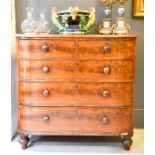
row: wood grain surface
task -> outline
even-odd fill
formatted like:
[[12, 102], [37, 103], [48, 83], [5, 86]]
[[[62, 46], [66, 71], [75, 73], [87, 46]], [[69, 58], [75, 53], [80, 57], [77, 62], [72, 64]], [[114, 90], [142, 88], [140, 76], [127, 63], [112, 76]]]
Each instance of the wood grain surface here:
[[[54, 40], [35, 40], [31, 39], [33, 40], [20, 40], [19, 45], [19, 57], [26, 58], [45, 58], [62, 57], [62, 58], [69, 57], [73, 57], [75, 50], [75, 41], [70, 40], [66, 41]], [[42, 48], [44, 45], [48, 46], [48, 50], [47, 51], [43, 51]]]
[[[63, 132], [67, 132], [71, 135], [73, 134], [71, 133], [82, 132], [87, 132], [88, 134], [92, 132], [97, 134], [101, 134], [105, 132], [109, 133], [118, 132], [127, 132], [131, 130], [132, 119], [132, 111], [130, 107], [126, 108], [90, 108], [88, 107], [84, 108], [76, 107], [78, 108], [72, 107], [62, 107], [56, 108], [52, 107], [44, 108], [28, 107], [20, 106], [19, 109], [19, 129], [21, 130], [35, 132], [55, 132], [63, 134]], [[104, 116], [108, 118], [108, 120], [105, 124], [103, 121]], [[48, 119], [44, 119], [47, 118], [48, 116]]]
[[[79, 41], [77, 44], [78, 57], [82, 59], [88, 58], [92, 59], [111, 58], [128, 58], [133, 58], [133, 57], [135, 53], [133, 52], [135, 49], [135, 41], [133, 40], [114, 39], [107, 39], [105, 40], [100, 40], [96, 41], [96, 40], [83, 41]], [[109, 46], [109, 51], [107, 52], [104, 51], [104, 47], [107, 47], [105, 46]]]
[[[132, 101], [132, 96], [133, 90], [132, 86], [133, 84], [128, 82], [128, 83], [96, 83], [84, 82], [80, 83], [76, 82], [39, 82], [21, 82], [19, 86], [19, 102], [22, 104], [37, 106], [69, 106], [95, 106], [99, 105], [106, 106], [126, 106], [131, 105]], [[43, 93], [44, 91], [48, 91], [48, 95], [46, 96], [45, 97]], [[104, 96], [104, 91], [108, 91], [108, 96]]]
[[[95, 78], [108, 79], [112, 78], [117, 79], [117, 78], [124, 79], [129, 79], [133, 78], [133, 68], [134, 70], [133, 61], [131, 60], [111, 61], [64, 61], [60, 61], [56, 60], [56, 61], [45, 60], [39, 61], [41, 60], [20, 60], [19, 63], [19, 77], [26, 78], [42, 79], [63, 78]], [[48, 67], [49, 70], [47, 74], [43, 72], [43, 67]], [[109, 72], [105, 74], [104, 70], [105, 66], [109, 68]]]

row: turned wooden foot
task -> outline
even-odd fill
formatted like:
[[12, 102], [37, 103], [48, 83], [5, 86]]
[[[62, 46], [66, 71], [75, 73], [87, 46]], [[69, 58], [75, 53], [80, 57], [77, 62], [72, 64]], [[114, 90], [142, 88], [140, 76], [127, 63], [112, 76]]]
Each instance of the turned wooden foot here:
[[20, 138], [19, 143], [21, 144], [21, 148], [24, 149], [26, 149], [28, 145], [29, 141], [29, 139], [28, 135], [20, 135]]
[[132, 139], [131, 139], [133, 134], [129, 134], [129, 135], [123, 137], [122, 142], [125, 150], [128, 150], [126, 151], [130, 150], [130, 148], [133, 142]]

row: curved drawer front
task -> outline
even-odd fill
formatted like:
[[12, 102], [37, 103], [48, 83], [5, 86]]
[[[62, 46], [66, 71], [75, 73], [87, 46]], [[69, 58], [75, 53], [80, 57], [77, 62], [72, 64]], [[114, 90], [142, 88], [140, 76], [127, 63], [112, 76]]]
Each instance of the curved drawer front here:
[[111, 39], [107, 40], [97, 40], [99, 41], [93, 40], [95, 41], [91, 40], [84, 41], [86, 40], [80, 41], [79, 40], [77, 48], [78, 52], [78, 57], [80, 57], [82, 59], [90, 58], [94, 59], [109, 58], [122, 58], [133, 57], [135, 54], [135, 40], [130, 40], [116, 39], [110, 40]]
[[61, 58], [73, 57], [75, 49], [75, 43], [74, 41], [52, 40], [20, 40], [19, 43], [19, 57], [32, 58], [42, 58], [40, 59], [47, 58], [52, 58], [56, 57]]
[[19, 61], [19, 69], [20, 73], [19, 75], [20, 77], [29, 78], [41, 79], [64, 78], [92, 78], [111, 79], [132, 79], [133, 77], [133, 61], [129, 60], [115, 61], [43, 61], [35, 60], [37, 61], [29, 60], [23, 60]]
[[65, 134], [71, 134], [71, 133], [76, 135], [81, 134], [91, 135], [91, 134], [95, 135], [105, 133], [123, 132], [127, 132], [131, 130], [132, 124], [132, 112], [130, 107], [126, 108], [86, 108], [65, 107], [58, 108], [50, 107], [33, 107], [33, 108], [21, 106], [19, 108], [20, 111], [19, 116], [19, 129], [22, 130], [32, 132], [46, 133], [62, 135]]
[[94, 106], [98, 105], [109, 106], [122, 106], [131, 105], [132, 101], [132, 87], [133, 89], [132, 83], [93, 83], [87, 82], [89, 83], [83, 82], [79, 83], [71, 82], [39, 82], [41, 83], [36, 82], [30, 83], [32, 82], [20, 82], [19, 89], [19, 102], [23, 104], [37, 106], [48, 106], [52, 105], [65, 106], [77, 106], [82, 105], [80, 106], [87, 105]]

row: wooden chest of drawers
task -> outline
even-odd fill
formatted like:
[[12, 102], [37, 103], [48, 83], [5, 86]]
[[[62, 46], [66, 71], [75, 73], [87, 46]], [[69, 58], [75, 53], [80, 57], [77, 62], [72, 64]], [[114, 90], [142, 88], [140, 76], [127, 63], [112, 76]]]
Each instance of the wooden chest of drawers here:
[[100, 35], [59, 35], [37, 36], [31, 36], [17, 35], [17, 46], [18, 96], [18, 132], [20, 135], [20, 142], [23, 149], [26, 149], [29, 141], [28, 135], [60, 135], [111, 136], [121, 136], [125, 149], [129, 150], [132, 143], [131, 139], [133, 132], [133, 105], [134, 81], [136, 36], [134, 35], [117, 36], [113, 35], [106, 36]]

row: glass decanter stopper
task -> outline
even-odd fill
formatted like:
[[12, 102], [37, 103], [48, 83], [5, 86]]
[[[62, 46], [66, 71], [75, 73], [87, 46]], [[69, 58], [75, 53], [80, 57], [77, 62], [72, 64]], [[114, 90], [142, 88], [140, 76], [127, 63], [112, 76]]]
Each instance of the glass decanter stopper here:
[[23, 21], [21, 25], [21, 29], [24, 34], [35, 34], [36, 28], [37, 28], [37, 24], [35, 20], [34, 20], [32, 16], [33, 8], [29, 7], [26, 8], [27, 14], [27, 18]]
[[40, 14], [40, 18], [38, 22], [37, 23], [37, 33], [40, 34], [48, 34], [50, 31], [50, 25], [48, 21], [46, 20], [45, 15], [45, 10], [43, 9]]

